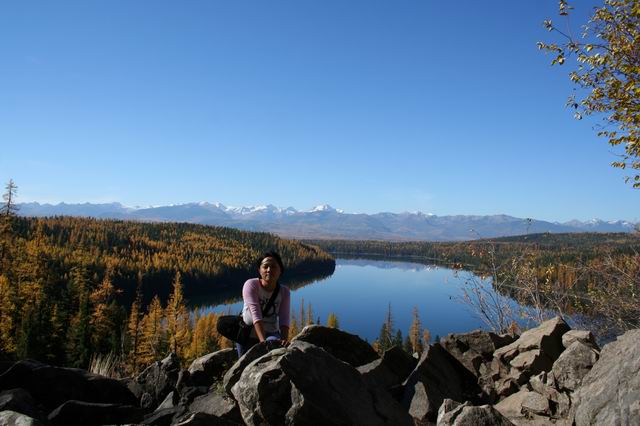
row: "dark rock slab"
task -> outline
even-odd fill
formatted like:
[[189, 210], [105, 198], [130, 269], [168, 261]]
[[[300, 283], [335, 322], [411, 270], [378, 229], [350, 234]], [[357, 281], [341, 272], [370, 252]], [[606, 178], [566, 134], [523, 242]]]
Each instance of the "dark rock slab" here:
[[483, 363], [490, 363], [493, 357], [494, 351], [506, 345], [511, 343], [515, 340], [512, 336], [506, 335], [498, 335], [494, 333], [481, 330], [475, 330], [471, 332], [459, 334], [450, 334], [441, 340], [440, 344], [453, 356], [472, 373], [477, 377], [481, 376], [480, 368]]
[[397, 346], [394, 346], [385, 352], [381, 358], [356, 368], [360, 373], [367, 384], [372, 387], [379, 386], [385, 389], [390, 389], [404, 382], [415, 367], [417, 363], [416, 359]]
[[582, 380], [582, 385], [573, 395], [573, 403], [572, 412], [577, 426], [598, 424], [607, 425], [640, 425], [640, 330], [633, 330], [625, 333], [616, 340], [604, 346], [600, 354], [600, 358]]
[[185, 408], [180, 406], [174, 406], [176, 407], [165, 408], [157, 410], [150, 414], [146, 416], [142, 422], [144, 425], [157, 426], [168, 426], [175, 423], [174, 419], [176, 419], [183, 415], [185, 411]]
[[238, 402], [243, 419], [248, 425], [267, 424], [346, 424], [379, 425], [411, 425], [411, 419], [398, 403], [386, 392], [380, 389], [370, 389], [355, 368], [333, 356], [321, 348], [303, 341], [295, 341], [289, 347], [275, 350], [254, 361], [244, 371], [241, 378], [233, 387], [232, 392]]
[[176, 355], [172, 353], [160, 361], [155, 362], [149, 366], [141, 373], [136, 378], [136, 382], [141, 385], [145, 392], [149, 394], [152, 400], [151, 407], [155, 407], [166, 398], [169, 393], [174, 390], [177, 382], [178, 376], [180, 372], [180, 364]]
[[458, 401], [476, 401], [481, 392], [477, 384], [476, 377], [472, 374], [456, 359], [439, 344], [435, 343], [429, 347], [422, 355], [416, 367], [405, 382], [405, 392], [402, 403], [417, 423], [435, 422], [438, 410], [443, 401], [448, 398]]
[[138, 407], [129, 405], [107, 404], [93, 403], [81, 401], [71, 400], [66, 402], [51, 412], [48, 417], [49, 422], [55, 426], [80, 425], [91, 426], [95, 425], [135, 423], [141, 420], [143, 416], [143, 410]]
[[197, 413], [191, 413], [184, 416], [176, 423], [175, 422], [176, 426], [209, 426], [213, 425], [220, 426], [237, 426], [245, 424], [243, 423], [238, 423], [214, 416], [214, 415], [199, 412]]
[[137, 405], [137, 399], [125, 385], [119, 381], [78, 369], [56, 367], [31, 360], [24, 360], [16, 363], [0, 377], [0, 390], [7, 390], [17, 388], [24, 388], [40, 404], [49, 410], [52, 410], [69, 400], [73, 400], [97, 403], [107, 403], [123, 405]]
[[232, 396], [231, 390], [240, 378], [245, 368], [254, 361], [268, 353], [272, 348], [265, 342], [254, 345], [225, 373], [223, 380], [224, 388], [228, 395]]
[[29, 417], [41, 420], [47, 417], [37, 408], [37, 404], [31, 396], [28, 391], [21, 388], [13, 389], [0, 392], [0, 411], [8, 410], [23, 414]]
[[0, 411], [0, 426], [44, 426], [44, 423], [37, 419], [33, 418], [21, 413], [9, 410]]
[[204, 413], [214, 416], [219, 419], [223, 418], [231, 422], [242, 423], [242, 418], [236, 401], [225, 396], [211, 392], [195, 399], [189, 406], [188, 411], [192, 413]]
[[237, 354], [235, 349], [229, 348], [205, 355], [193, 361], [188, 370], [190, 374], [191, 382], [197, 386], [209, 386], [221, 378], [224, 374], [237, 360]]
[[335, 357], [355, 367], [363, 365], [378, 359], [378, 355], [372, 347], [358, 336], [333, 328], [326, 327], [318, 325], [308, 325], [291, 341], [303, 341], [320, 347]]

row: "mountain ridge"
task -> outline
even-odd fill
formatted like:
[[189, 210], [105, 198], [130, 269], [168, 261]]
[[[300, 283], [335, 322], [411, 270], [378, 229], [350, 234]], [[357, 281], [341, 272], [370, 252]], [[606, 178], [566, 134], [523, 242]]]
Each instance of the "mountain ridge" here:
[[449, 215], [441, 216], [419, 212], [404, 212], [400, 213], [382, 212], [373, 214], [357, 213], [346, 213], [327, 204], [319, 205], [308, 211], [299, 211], [292, 207], [277, 207], [271, 204], [245, 207], [230, 207], [221, 203], [197, 202], [164, 206], [128, 207], [116, 202], [99, 204], [85, 203], [74, 204], [64, 203], [54, 204], [32, 202], [18, 204], [20, 214], [26, 216], [83, 216], [96, 218], [162, 222], [184, 222], [237, 228], [243, 230], [268, 232], [291, 238], [324, 238], [402, 241], [458, 241], [546, 232], [556, 233], [589, 232], [633, 232], [635, 224], [625, 220], [607, 221], [596, 219], [586, 221], [572, 220], [564, 223], [514, 217], [505, 214], [487, 215]]

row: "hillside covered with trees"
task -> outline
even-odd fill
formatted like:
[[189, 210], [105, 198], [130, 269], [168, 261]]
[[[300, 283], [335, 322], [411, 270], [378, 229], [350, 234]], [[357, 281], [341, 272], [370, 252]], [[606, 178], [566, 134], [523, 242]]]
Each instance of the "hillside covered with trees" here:
[[[285, 240], [270, 234], [245, 232], [227, 228], [175, 223], [157, 224], [67, 217], [35, 218], [17, 217], [8, 201], [1, 212], [0, 249], [0, 338], [1, 359], [34, 358], [60, 365], [72, 365], [86, 368], [92, 352], [128, 354], [139, 336], [155, 336], [156, 342], [147, 341], [144, 358], [134, 360], [134, 366], [141, 361], [150, 362], [171, 343], [165, 329], [183, 323], [179, 338], [185, 357], [192, 357], [221, 345], [213, 334], [215, 320], [210, 318], [198, 325], [198, 317], [184, 319], [185, 300], [200, 294], [240, 290], [244, 280], [257, 274], [257, 260], [264, 251], [275, 250], [281, 253], [289, 277], [305, 278], [332, 273], [335, 267], [333, 258], [317, 247], [295, 241]], [[188, 346], [195, 348], [187, 353]]]

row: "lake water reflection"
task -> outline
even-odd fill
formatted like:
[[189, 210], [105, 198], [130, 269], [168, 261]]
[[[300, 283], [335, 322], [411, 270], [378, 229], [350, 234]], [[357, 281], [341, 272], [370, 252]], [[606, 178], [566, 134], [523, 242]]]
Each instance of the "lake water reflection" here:
[[[483, 326], [482, 322], [470, 312], [466, 305], [460, 302], [461, 287], [470, 273], [466, 272], [455, 273], [452, 269], [407, 262], [360, 259], [337, 259], [335, 273], [329, 277], [296, 289], [292, 291], [292, 311], [297, 314], [304, 298], [305, 310], [311, 302], [315, 318], [319, 318], [324, 325], [330, 312], [337, 314], [341, 329], [361, 336], [372, 342], [378, 335], [390, 303], [395, 327], [400, 328], [405, 337], [410, 326], [413, 308], [417, 306], [423, 326], [429, 329], [432, 337], [445, 335], [449, 333], [470, 331]], [[240, 311], [242, 302], [207, 307], [207, 311], [236, 313]]]

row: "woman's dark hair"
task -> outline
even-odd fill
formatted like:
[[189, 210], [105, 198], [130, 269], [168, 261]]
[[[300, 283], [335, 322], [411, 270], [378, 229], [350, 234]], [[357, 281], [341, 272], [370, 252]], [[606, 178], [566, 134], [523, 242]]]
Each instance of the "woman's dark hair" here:
[[269, 251], [269, 252], [264, 253], [260, 258], [258, 266], [260, 267], [265, 258], [273, 258], [277, 263], [280, 268], [281, 274], [283, 274], [285, 269], [284, 266], [283, 262], [280, 256], [277, 252], [273, 251]]

